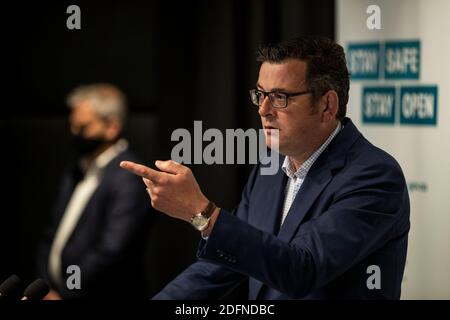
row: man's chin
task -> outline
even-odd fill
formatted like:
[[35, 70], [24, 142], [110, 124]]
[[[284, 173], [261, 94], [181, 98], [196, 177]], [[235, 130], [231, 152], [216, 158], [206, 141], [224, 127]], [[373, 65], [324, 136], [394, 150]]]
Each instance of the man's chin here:
[[277, 142], [272, 144], [270, 141], [266, 140], [266, 146], [272, 151], [274, 151], [282, 155], [286, 155], [285, 152], [285, 147], [284, 149], [282, 144], [280, 147], [278, 140]]
[[271, 130], [268, 132], [265, 130], [264, 132], [265, 140], [267, 147], [271, 149], [275, 149], [275, 151], [278, 151], [280, 142], [279, 139], [279, 131], [277, 130]]

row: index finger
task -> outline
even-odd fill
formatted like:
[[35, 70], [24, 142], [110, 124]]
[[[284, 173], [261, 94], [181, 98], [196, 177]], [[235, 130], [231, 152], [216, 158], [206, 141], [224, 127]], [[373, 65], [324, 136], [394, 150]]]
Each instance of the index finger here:
[[140, 164], [135, 163], [130, 161], [123, 161], [120, 163], [120, 167], [129, 171], [135, 174], [144, 178], [146, 178], [154, 182], [157, 182], [160, 177], [163, 174], [160, 172]]

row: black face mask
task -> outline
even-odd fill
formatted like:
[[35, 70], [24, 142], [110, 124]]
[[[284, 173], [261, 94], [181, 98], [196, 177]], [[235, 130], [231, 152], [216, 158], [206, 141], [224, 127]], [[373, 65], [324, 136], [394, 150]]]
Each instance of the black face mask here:
[[93, 138], [86, 138], [82, 136], [78, 135], [73, 135], [72, 138], [72, 144], [78, 156], [83, 157], [91, 154], [102, 145], [102, 144], [106, 142], [102, 139], [97, 137]]

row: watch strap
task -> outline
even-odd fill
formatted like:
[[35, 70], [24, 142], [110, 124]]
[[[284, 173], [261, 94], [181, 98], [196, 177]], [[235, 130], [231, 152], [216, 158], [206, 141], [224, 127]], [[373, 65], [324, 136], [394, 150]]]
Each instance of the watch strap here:
[[210, 218], [214, 212], [216, 208], [216, 206], [214, 202], [210, 201], [209, 202], [205, 209], [202, 211], [201, 212], [202, 215], [207, 218]]

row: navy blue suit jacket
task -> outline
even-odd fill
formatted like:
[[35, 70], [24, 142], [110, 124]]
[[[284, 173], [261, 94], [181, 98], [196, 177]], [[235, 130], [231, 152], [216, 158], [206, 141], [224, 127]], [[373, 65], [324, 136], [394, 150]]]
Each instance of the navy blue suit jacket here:
[[[140, 178], [120, 168], [119, 164], [121, 160], [139, 161], [130, 151], [123, 151], [106, 165], [103, 172], [103, 176], [99, 185], [88, 202], [75, 228], [62, 253], [62, 274], [64, 278], [64, 286], [59, 286], [52, 281], [48, 274], [48, 259], [53, 239], [66, 207], [77, 183], [81, 177], [78, 169], [70, 170], [64, 175], [55, 207], [53, 221], [45, 233], [45, 237], [39, 245], [37, 257], [37, 267], [39, 275], [45, 278], [59, 291], [63, 298], [109, 298], [145, 296], [145, 283], [142, 257], [145, 249], [145, 242], [148, 229], [148, 220], [151, 207], [142, 182]], [[81, 270], [81, 290], [68, 290], [65, 284], [68, 275], [65, 268], [70, 265], [78, 265]]]
[[[407, 238], [410, 226], [409, 219], [409, 197], [404, 177], [398, 163], [388, 154], [369, 143], [360, 133], [349, 118], [343, 121], [344, 127], [312, 166], [297, 195], [281, 228], [279, 228], [287, 178], [281, 167], [276, 175], [260, 175], [260, 164], [252, 171], [237, 208], [231, 213], [222, 209], [208, 240], [201, 241], [198, 253], [198, 260], [164, 288], [154, 299], [212, 299], [219, 298], [245, 278], [249, 277], [249, 299], [399, 299], [407, 249]], [[375, 283], [373, 271], [369, 266], [379, 266], [380, 289], [372, 288]], [[280, 157], [280, 167], [284, 158]]]

